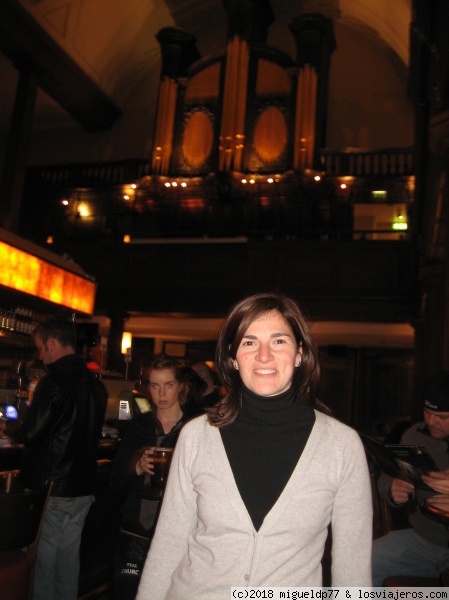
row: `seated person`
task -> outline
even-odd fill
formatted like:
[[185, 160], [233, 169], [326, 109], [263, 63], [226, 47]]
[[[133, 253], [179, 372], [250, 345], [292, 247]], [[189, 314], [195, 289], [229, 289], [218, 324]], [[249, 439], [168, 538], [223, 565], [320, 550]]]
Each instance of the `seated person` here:
[[[118, 539], [116, 556], [117, 556], [114, 580], [114, 599], [119, 600], [132, 600], [136, 595], [140, 572], [140, 566], [145, 557], [151, 536], [157, 517], [159, 506], [159, 500], [142, 497], [146, 486], [151, 487], [152, 463], [151, 446], [174, 447], [180, 430], [187, 418], [184, 414], [182, 407], [184, 400], [179, 364], [174, 359], [161, 355], [154, 360], [146, 369], [147, 387], [153, 411], [141, 414], [133, 419], [127, 429], [114, 461], [109, 480], [112, 488], [123, 495], [121, 510], [121, 531]], [[127, 564], [137, 565], [134, 567], [126, 567]]]
[[426, 516], [420, 509], [420, 503], [426, 498], [432, 496], [437, 492], [449, 493], [449, 372], [443, 372], [432, 377], [425, 386], [424, 397], [424, 421], [410, 427], [402, 436], [401, 443], [425, 446], [430, 453], [441, 472], [433, 472], [421, 477], [430, 490], [415, 489], [410, 483], [382, 474], [378, 482], [379, 493], [394, 507], [402, 506], [409, 501], [413, 503], [409, 521], [412, 528], [393, 531], [373, 542], [373, 586], [381, 587], [386, 577], [395, 575], [406, 576], [411, 575], [438, 579], [440, 573], [449, 566], [449, 531], [445, 525]]

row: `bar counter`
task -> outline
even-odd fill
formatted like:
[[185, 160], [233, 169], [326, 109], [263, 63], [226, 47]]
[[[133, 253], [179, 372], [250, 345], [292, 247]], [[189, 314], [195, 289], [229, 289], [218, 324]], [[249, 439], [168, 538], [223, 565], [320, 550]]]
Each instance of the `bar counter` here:
[[[99, 440], [99, 458], [97, 462], [97, 479], [95, 493], [95, 500], [88, 514], [82, 536], [80, 551], [80, 562], [79, 599], [112, 597], [112, 586], [113, 566], [115, 542], [119, 526], [119, 498], [111, 490], [108, 483], [108, 477], [118, 445], [118, 440]], [[0, 493], [19, 491], [20, 485], [18, 477], [20, 470], [23, 453], [23, 448], [16, 446], [2, 446], [0, 450]]]

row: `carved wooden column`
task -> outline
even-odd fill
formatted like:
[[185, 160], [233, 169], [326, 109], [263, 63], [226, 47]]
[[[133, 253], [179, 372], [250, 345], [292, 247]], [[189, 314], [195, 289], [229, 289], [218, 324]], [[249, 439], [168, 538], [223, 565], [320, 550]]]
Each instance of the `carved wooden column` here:
[[326, 127], [328, 92], [328, 80], [331, 56], [336, 47], [333, 29], [332, 21], [328, 18], [318, 14], [305, 14], [295, 18], [290, 25], [290, 29], [295, 38], [297, 51], [296, 61], [298, 68], [294, 148], [294, 168], [302, 171], [315, 167], [316, 149], [326, 147]]
[[415, 377], [415, 416], [422, 416], [422, 391], [425, 381], [441, 370], [449, 370], [449, 166], [449, 93], [447, 84], [449, 72], [448, 62], [441, 59], [449, 50], [446, 32], [446, 25], [449, 12], [446, 2], [436, 8], [433, 3], [414, 0], [412, 4], [412, 16], [410, 30], [410, 71], [409, 91], [414, 107], [415, 122], [414, 126], [415, 136], [415, 188], [411, 222], [414, 246], [417, 259], [418, 297], [415, 325], [416, 372]]
[[160, 30], [156, 37], [161, 47], [162, 63], [155, 131], [152, 162], [152, 172], [156, 175], [169, 173], [172, 154], [172, 150], [178, 95], [178, 79], [184, 75], [187, 69], [199, 56], [195, 46], [196, 40], [194, 36], [181, 30], [167, 27]]
[[231, 39], [237, 36], [245, 40], [250, 43], [265, 44], [267, 39], [269, 27], [274, 20], [274, 15], [271, 5], [270, 0], [222, 0], [227, 16], [227, 40]]
[[34, 114], [37, 85], [37, 78], [28, 69], [22, 68], [20, 72], [11, 122], [7, 138], [5, 155], [0, 186], [0, 225], [5, 229], [16, 232], [18, 226], [27, 162], [28, 151]]
[[269, 0], [222, 0], [227, 13], [227, 38], [226, 65], [219, 147], [219, 171], [241, 171], [245, 139], [245, 129], [249, 67], [250, 57], [249, 44], [253, 42], [262, 43], [266, 41], [269, 26], [274, 18]]

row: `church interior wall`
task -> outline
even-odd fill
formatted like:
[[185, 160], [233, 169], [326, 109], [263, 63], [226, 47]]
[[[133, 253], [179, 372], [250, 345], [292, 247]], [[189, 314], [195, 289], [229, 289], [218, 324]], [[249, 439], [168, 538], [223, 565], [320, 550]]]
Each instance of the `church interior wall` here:
[[[341, 149], [346, 147], [367, 148], [405, 147], [413, 144], [412, 106], [406, 94], [407, 75], [405, 66], [398, 59], [392, 60], [391, 51], [380, 41], [336, 21], [335, 26], [337, 48], [332, 57], [330, 76], [327, 133], [327, 147], [331, 149]], [[123, 114], [109, 131], [88, 133], [68, 115], [62, 120], [52, 108], [52, 101], [46, 97], [47, 115], [34, 124], [29, 152], [29, 165], [43, 165], [114, 161], [132, 158], [148, 158], [151, 153], [157, 96], [157, 86], [160, 70], [160, 61], [156, 60], [141, 80], [132, 82], [132, 88], [128, 92]], [[290, 56], [294, 59], [294, 50], [289, 47]], [[294, 38], [288, 30], [286, 37]]]

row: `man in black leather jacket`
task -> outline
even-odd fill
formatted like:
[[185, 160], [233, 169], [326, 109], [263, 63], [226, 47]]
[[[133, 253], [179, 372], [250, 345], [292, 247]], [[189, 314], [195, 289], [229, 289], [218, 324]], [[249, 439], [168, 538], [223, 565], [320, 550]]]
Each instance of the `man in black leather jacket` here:
[[49, 480], [54, 483], [48, 504], [39, 544], [34, 587], [34, 599], [50, 600], [77, 599], [79, 568], [79, 549], [82, 531], [86, 517], [92, 502], [96, 475], [97, 450], [107, 403], [107, 393], [103, 384], [87, 369], [83, 358], [75, 354], [76, 342], [76, 330], [73, 323], [57, 319], [51, 319], [38, 326], [33, 335], [41, 359], [47, 367], [47, 372], [38, 383], [33, 399], [22, 424], [16, 430], [6, 432], [16, 442], [25, 445], [21, 476], [28, 488], [39, 487]]

